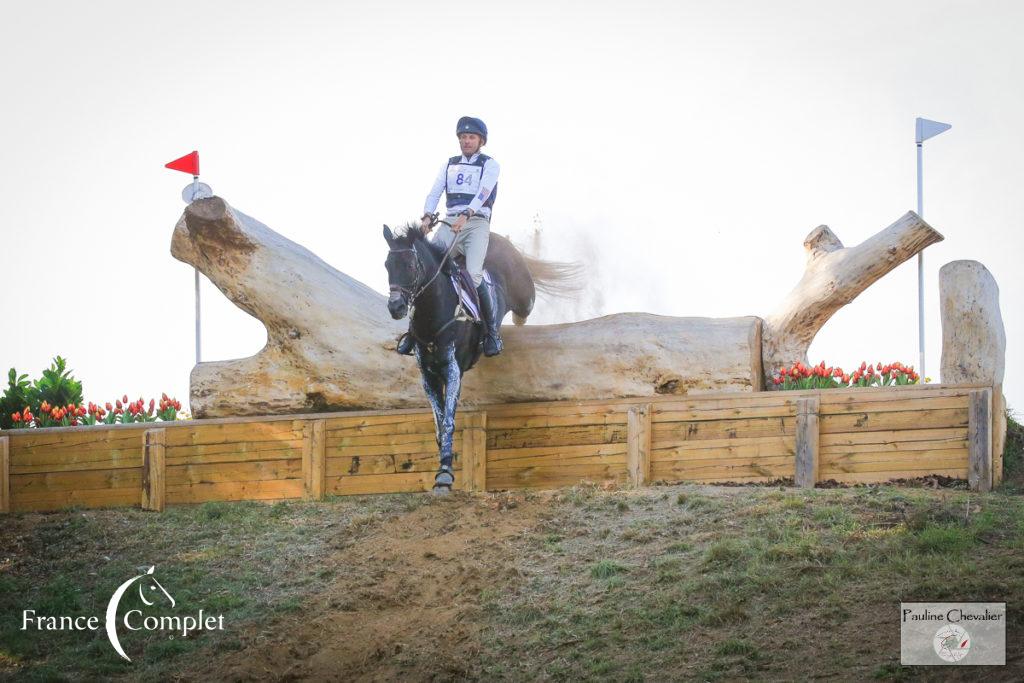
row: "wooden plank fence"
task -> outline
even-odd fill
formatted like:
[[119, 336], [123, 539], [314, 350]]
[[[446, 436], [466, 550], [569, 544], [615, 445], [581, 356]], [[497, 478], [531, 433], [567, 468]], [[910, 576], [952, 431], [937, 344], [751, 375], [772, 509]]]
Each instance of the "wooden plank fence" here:
[[[787, 477], [805, 488], [827, 479], [844, 483], [875, 482], [933, 474], [967, 479], [974, 490], [987, 491], [1001, 481], [1000, 454], [992, 454], [993, 417], [991, 387], [931, 385], [899, 388], [711, 394], [695, 396], [494, 405], [459, 411], [456, 427], [456, 488], [469, 491], [557, 487], [587, 481], [639, 486], [655, 482], [765, 482]], [[3, 431], [0, 437], [0, 511], [57, 510], [70, 505], [92, 507], [133, 506], [162, 511], [167, 504], [236, 500], [322, 499], [326, 496], [429, 491], [438, 460], [432, 414], [422, 410], [393, 410]]]

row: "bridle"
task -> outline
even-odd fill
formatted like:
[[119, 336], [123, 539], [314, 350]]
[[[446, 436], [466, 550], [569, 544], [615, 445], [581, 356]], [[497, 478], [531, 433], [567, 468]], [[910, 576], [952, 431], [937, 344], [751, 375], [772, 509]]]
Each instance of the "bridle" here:
[[[414, 244], [408, 248], [391, 249], [391, 253], [402, 252], [410, 252], [414, 253], [415, 269], [413, 283], [389, 285], [389, 291], [398, 292], [406, 298], [406, 304], [409, 308], [409, 317], [411, 323], [415, 310], [415, 301], [430, 285], [437, 278], [454, 249], [457, 240], [453, 239], [438, 265], [437, 269], [427, 282], [421, 286], [416, 287], [423, 274], [423, 266]], [[410, 323], [409, 334], [422, 343], [429, 349], [434, 346], [434, 340], [446, 329], [460, 319], [461, 301], [457, 305], [455, 315], [437, 330], [433, 335], [430, 341], [424, 341], [416, 335]], [[433, 213], [430, 228], [440, 222], [451, 227], [451, 223], [438, 219], [439, 213]]]
[[[454, 238], [441, 260], [435, 272], [427, 282], [421, 286], [416, 287], [423, 273], [423, 267], [414, 244], [410, 248], [391, 249], [391, 253], [404, 252], [410, 252], [414, 253], [415, 269], [415, 275], [412, 283], [389, 285], [389, 291], [398, 292], [406, 297], [406, 304], [410, 309], [410, 319], [417, 298], [422, 294], [439, 275], [457, 243]], [[431, 228], [439, 222], [451, 227], [451, 224], [438, 218], [439, 214], [435, 213], [431, 215], [432, 220], [430, 224]]]

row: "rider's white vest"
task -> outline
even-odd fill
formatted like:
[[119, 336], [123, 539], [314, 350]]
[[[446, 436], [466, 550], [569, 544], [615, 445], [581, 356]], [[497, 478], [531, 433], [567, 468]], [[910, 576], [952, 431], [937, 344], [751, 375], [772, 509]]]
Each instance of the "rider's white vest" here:
[[[461, 156], [450, 157], [447, 168], [446, 205], [449, 212], [469, 205], [476, 195], [481, 192], [481, 182], [485, 164], [492, 159], [488, 156], [480, 153], [474, 161], [470, 162], [463, 161]], [[497, 194], [497, 182], [481, 207], [491, 211]]]

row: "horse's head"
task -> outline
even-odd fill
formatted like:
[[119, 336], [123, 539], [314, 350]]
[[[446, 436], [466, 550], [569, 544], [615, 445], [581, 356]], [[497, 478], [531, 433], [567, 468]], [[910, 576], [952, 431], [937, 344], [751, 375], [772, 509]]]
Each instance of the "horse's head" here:
[[405, 235], [395, 236], [387, 225], [384, 225], [383, 235], [390, 248], [385, 263], [388, 274], [390, 295], [388, 301], [388, 309], [392, 317], [397, 320], [403, 318], [407, 313], [412, 300], [422, 283], [423, 275], [423, 267], [419, 259], [416, 249], [414, 236], [407, 231]]

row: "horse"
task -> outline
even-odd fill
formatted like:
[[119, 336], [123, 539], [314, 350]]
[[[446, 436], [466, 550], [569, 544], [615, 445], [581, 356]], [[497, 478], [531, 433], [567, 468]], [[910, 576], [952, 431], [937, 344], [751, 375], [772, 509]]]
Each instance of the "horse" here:
[[[388, 311], [395, 320], [411, 315], [410, 331], [424, 389], [433, 412], [440, 464], [432, 491], [437, 494], [450, 493], [455, 481], [452, 468], [454, 427], [463, 374], [472, 368], [481, 357], [484, 323], [464, 315], [451, 275], [459, 267], [444, 247], [429, 240], [420, 226], [409, 224], [396, 235], [386, 224], [382, 233], [390, 249], [385, 262], [389, 281]], [[579, 289], [578, 280], [581, 270], [579, 264], [548, 261], [526, 256], [504, 237], [491, 232], [484, 267], [495, 287], [495, 304], [499, 322], [511, 310], [516, 325], [523, 325], [534, 307], [537, 290], [556, 296], [566, 296]]]

